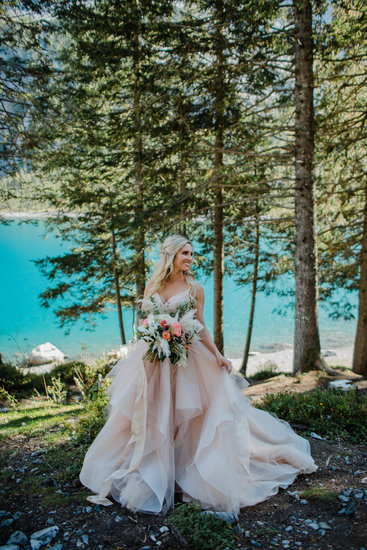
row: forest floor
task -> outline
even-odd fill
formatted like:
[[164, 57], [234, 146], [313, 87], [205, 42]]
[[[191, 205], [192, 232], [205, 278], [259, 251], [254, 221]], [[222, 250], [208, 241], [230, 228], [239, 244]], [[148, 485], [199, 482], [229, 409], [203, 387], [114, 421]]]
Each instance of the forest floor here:
[[[109, 507], [91, 506], [86, 499], [89, 492], [79, 484], [78, 475], [84, 449], [76, 446], [69, 431], [81, 410], [80, 404], [58, 405], [39, 400], [25, 400], [14, 409], [0, 413], [2, 433], [0, 464], [0, 544], [5, 545], [17, 530], [25, 535], [23, 548], [29, 548], [30, 536], [41, 529], [50, 528], [50, 542], [43, 549], [65, 550], [84, 549], [128, 550], [171, 549], [183, 548], [184, 544], [167, 525], [165, 517], [131, 513], [116, 503]], [[264, 502], [241, 510], [238, 525], [233, 528], [235, 548], [247, 549], [259, 548], [359, 550], [367, 548], [367, 444], [358, 444], [342, 441], [335, 442], [309, 437], [312, 453], [319, 470], [311, 475], [300, 475], [292, 485]], [[250, 386], [246, 393], [257, 400], [266, 392], [289, 391], [306, 391], [317, 385], [317, 376], [311, 374], [298, 384], [294, 378], [282, 376]], [[360, 390], [363, 394], [367, 389], [361, 386]], [[15, 550], [19, 546], [6, 546]]]

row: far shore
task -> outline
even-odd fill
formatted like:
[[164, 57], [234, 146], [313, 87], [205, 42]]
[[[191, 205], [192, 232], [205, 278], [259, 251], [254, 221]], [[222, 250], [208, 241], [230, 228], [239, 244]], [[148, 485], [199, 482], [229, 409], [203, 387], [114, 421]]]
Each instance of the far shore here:
[[[292, 373], [293, 363], [293, 349], [286, 349], [284, 350], [268, 353], [251, 352], [248, 361], [246, 375], [250, 377], [260, 371], [271, 368], [280, 374], [283, 373]], [[323, 349], [322, 354], [329, 366], [334, 367], [341, 366], [351, 368], [353, 359], [353, 346], [348, 347]], [[51, 371], [54, 367], [56, 363], [49, 363], [41, 365], [25, 368], [24, 372], [28, 373], [43, 374]], [[242, 358], [230, 358], [233, 365], [234, 371], [239, 371], [242, 363]]]
[[[18, 211], [12, 210], [6, 211], [4, 210], [0, 211], [0, 219], [2, 218], [8, 220], [31, 219], [45, 219], [56, 216], [59, 213], [56, 211]], [[75, 216], [75, 214], [70, 213], [70, 216]]]

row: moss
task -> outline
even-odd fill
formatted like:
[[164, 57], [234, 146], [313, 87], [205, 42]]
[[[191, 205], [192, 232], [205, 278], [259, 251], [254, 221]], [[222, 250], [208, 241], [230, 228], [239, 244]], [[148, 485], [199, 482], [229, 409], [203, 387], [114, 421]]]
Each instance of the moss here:
[[333, 492], [328, 491], [322, 487], [318, 486], [304, 491], [299, 494], [302, 499], [313, 500], [321, 500], [327, 502], [334, 502], [337, 498], [337, 494]]

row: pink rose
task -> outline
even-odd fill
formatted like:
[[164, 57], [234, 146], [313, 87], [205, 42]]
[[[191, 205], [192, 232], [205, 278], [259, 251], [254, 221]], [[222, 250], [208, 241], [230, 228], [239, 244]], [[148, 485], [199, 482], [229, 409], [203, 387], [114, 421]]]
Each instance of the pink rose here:
[[144, 325], [147, 326], [148, 326], [148, 320], [146, 317], [143, 321]]
[[171, 331], [174, 336], [179, 337], [181, 336], [182, 330], [180, 323], [176, 322], [175, 321], [172, 325], [172, 327]]
[[170, 341], [171, 337], [170, 332], [166, 330], [167, 331], [163, 331], [162, 336], [165, 340]]

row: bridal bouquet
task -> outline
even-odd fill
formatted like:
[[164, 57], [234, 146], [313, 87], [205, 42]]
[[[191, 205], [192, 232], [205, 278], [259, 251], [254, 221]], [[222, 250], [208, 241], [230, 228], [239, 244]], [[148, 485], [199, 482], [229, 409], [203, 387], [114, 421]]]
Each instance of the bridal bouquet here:
[[198, 320], [194, 318], [196, 311], [194, 308], [195, 302], [190, 301], [180, 305], [175, 313], [159, 306], [153, 296], [148, 300], [141, 300], [142, 308], [138, 315], [143, 319], [143, 323], [138, 329], [141, 337], [150, 345], [144, 357], [152, 362], [156, 360], [162, 361], [169, 357], [173, 365], [182, 367], [186, 366], [189, 347], [194, 342], [200, 340], [198, 333], [202, 330], [203, 326]]

